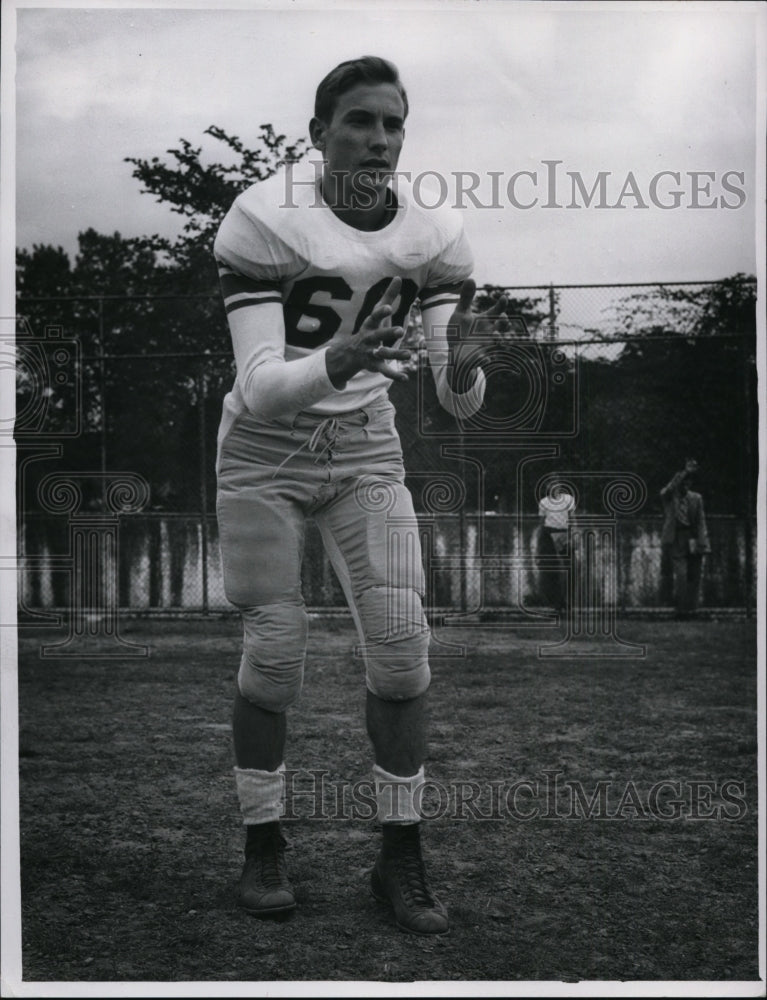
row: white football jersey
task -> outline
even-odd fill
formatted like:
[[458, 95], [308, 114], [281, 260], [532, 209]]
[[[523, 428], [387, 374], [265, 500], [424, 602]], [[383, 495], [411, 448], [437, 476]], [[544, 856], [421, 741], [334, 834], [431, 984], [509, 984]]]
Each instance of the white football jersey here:
[[[224, 405], [232, 417], [246, 405], [258, 408], [258, 399], [249, 398], [244, 371], [254, 372], [265, 362], [281, 361], [293, 376], [283, 384], [292, 397], [286, 412], [305, 410], [326, 415], [357, 409], [389, 389], [390, 380], [378, 372], [360, 371], [339, 391], [331, 385], [324, 367], [324, 348], [339, 328], [356, 332], [377, 303], [393, 276], [402, 278], [402, 293], [394, 306], [392, 324], [406, 327], [411, 306], [418, 298], [425, 322], [430, 308], [444, 318], [444, 305], [454, 308], [462, 281], [470, 275], [474, 264], [458, 211], [449, 207], [421, 208], [401, 176], [396, 178], [396, 214], [386, 227], [372, 232], [358, 230], [343, 223], [324, 203], [319, 188], [320, 174], [314, 163], [303, 163], [256, 184], [238, 196], [219, 229], [214, 246], [226, 311], [235, 344], [239, 376]], [[247, 358], [241, 345], [249, 344]], [[258, 394], [266, 387], [262, 378]]]

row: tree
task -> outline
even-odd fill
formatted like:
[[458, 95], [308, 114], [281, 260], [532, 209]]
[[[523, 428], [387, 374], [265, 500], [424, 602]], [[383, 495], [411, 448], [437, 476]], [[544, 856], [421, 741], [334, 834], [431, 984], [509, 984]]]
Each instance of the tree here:
[[[174, 493], [176, 509], [198, 509], [199, 500], [198, 467], [188, 456], [200, 453], [199, 433], [204, 432], [207, 457], [215, 453], [215, 421], [212, 417], [232, 381], [231, 350], [211, 252], [217, 226], [239, 191], [272, 175], [283, 165], [305, 156], [306, 139], [290, 142], [266, 123], [252, 148], [216, 125], [204, 133], [224, 146], [220, 161], [185, 139], [169, 151], [171, 162], [127, 158], [143, 190], [186, 218], [182, 232], [174, 241], [155, 235], [125, 238], [119, 233], [107, 235], [88, 229], [78, 235], [78, 249], [73, 263], [61, 247], [40, 245], [17, 251], [18, 312], [25, 329], [44, 340], [46, 328], [56, 327], [78, 343], [83, 364], [60, 385], [51, 380], [47, 388], [45, 433], [56, 438], [72, 423], [73, 383], [79, 383], [81, 434], [65, 443], [65, 462], [69, 469], [123, 468], [141, 473], [167, 497]], [[30, 394], [40, 390], [23, 363], [18, 366], [19, 412], [29, 412]], [[206, 419], [200, 422], [198, 408], [204, 398]]]
[[25, 249], [18, 249], [16, 260], [16, 285], [17, 295], [22, 298], [29, 296], [62, 296], [70, 293], [72, 278], [72, 267], [68, 256], [61, 246], [55, 247], [51, 245], [34, 245], [31, 252]]
[[660, 285], [632, 293], [624, 297], [616, 306], [614, 321], [616, 338], [671, 334], [677, 336], [688, 334], [695, 336], [748, 335], [755, 331], [756, 278], [739, 272], [718, 282], [680, 285]]
[[268, 179], [284, 165], [297, 162], [307, 153], [307, 140], [301, 137], [289, 145], [285, 135], [276, 133], [271, 123], [260, 125], [258, 146], [247, 148], [239, 137], [232, 136], [219, 126], [211, 126], [202, 133], [222, 143], [235, 159], [227, 164], [215, 161], [204, 164], [202, 146], [194, 146], [186, 139], [179, 139], [179, 147], [166, 151], [173, 158], [170, 166], [159, 159], [126, 158], [134, 167], [132, 174], [142, 186], [142, 193], [153, 194], [158, 202], [168, 205], [171, 211], [186, 217], [182, 234], [174, 241], [154, 235], [148, 242], [160, 256], [168, 259], [182, 281], [186, 279], [190, 287], [215, 287], [216, 277], [212, 256], [212, 244], [218, 226], [237, 195], [249, 185]]
[[738, 273], [720, 282], [697, 286], [661, 286], [627, 296], [617, 316], [615, 337], [626, 338], [618, 354], [582, 355], [580, 363], [581, 432], [573, 444], [572, 459], [579, 468], [630, 470], [640, 474], [646, 483], [652, 509], [660, 489], [689, 455], [699, 459], [701, 484], [705, 486], [708, 510], [733, 514], [751, 510], [755, 475], [756, 407], [755, 379], [756, 279]]

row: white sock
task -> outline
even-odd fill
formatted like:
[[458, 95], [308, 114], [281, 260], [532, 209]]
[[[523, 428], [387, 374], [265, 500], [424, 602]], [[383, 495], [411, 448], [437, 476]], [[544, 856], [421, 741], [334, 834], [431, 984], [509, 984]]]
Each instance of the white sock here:
[[374, 763], [373, 770], [378, 810], [377, 818], [381, 822], [417, 823], [421, 820], [420, 812], [422, 788], [425, 782], [423, 765], [414, 776], [403, 777], [390, 774]]
[[239, 802], [244, 824], [249, 825], [271, 822], [279, 820], [283, 812], [285, 781], [284, 775], [285, 767], [283, 762], [275, 772], [235, 767], [234, 771]]

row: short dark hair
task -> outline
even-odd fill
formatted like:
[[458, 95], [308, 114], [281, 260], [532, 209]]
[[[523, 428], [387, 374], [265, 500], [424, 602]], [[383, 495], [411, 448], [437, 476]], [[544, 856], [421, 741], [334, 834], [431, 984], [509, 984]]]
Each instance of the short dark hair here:
[[377, 56], [364, 56], [357, 59], [342, 62], [326, 75], [317, 88], [314, 113], [316, 118], [327, 123], [331, 121], [338, 100], [341, 95], [361, 83], [386, 83], [394, 85], [400, 93], [404, 107], [404, 118], [408, 113], [408, 100], [396, 66], [387, 60]]

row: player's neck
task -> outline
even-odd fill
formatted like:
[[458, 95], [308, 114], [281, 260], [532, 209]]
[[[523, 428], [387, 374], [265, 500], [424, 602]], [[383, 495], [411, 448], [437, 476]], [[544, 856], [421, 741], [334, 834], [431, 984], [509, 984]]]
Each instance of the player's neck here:
[[332, 176], [322, 179], [322, 193], [323, 199], [330, 209], [344, 224], [361, 231], [375, 231], [383, 228], [391, 222], [397, 212], [397, 201], [392, 190], [386, 187], [374, 192], [368, 187], [365, 191], [365, 205], [357, 204], [362, 200], [359, 196], [355, 197], [344, 189], [342, 185], [334, 183]]

